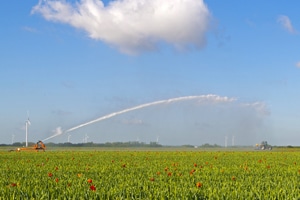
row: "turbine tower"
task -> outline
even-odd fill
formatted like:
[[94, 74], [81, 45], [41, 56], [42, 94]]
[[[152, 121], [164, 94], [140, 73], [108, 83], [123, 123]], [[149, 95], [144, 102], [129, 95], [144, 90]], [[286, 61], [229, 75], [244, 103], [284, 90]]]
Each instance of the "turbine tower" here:
[[68, 134], [68, 143], [70, 143], [70, 140], [71, 134]]
[[28, 126], [32, 124], [31, 123], [29, 119], [29, 115], [27, 111], [27, 113], [28, 117], [26, 121], [25, 120], [25, 124], [26, 138], [26, 147], [28, 147]]
[[83, 143], [87, 143], [89, 137], [86, 133], [84, 138], [83, 140], [85, 142]]

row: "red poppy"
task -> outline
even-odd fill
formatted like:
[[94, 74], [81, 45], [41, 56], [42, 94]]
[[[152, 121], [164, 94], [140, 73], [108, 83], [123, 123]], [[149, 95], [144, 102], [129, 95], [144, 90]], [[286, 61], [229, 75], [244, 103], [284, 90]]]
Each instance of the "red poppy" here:
[[232, 176], [232, 181], [235, 181], [236, 179], [236, 177], [234, 176]]
[[154, 181], [155, 180], [152, 176], [152, 178], [150, 178], [150, 181]]
[[172, 176], [172, 173], [170, 172], [169, 171], [168, 176]]
[[92, 179], [88, 179], [87, 181], [88, 183], [92, 183]]
[[56, 172], [58, 169], [57, 165], [55, 168]]
[[190, 175], [194, 175], [192, 174], [197, 170], [193, 169], [190, 171]]
[[60, 180], [57, 178], [54, 180], [57, 182]]
[[[160, 175], [162, 173], [158, 171], [157, 174], [158, 175]], [[299, 169], [299, 171], [300, 171], [300, 170]]]
[[96, 187], [93, 185], [91, 185], [90, 188], [92, 191], [96, 191]]
[[196, 184], [197, 188], [199, 188], [203, 186], [204, 185], [200, 182], [197, 182]]
[[122, 164], [122, 167], [125, 168], [126, 166], [126, 164]]
[[18, 185], [15, 183], [11, 183], [11, 187], [14, 187]]
[[48, 177], [52, 177], [53, 175], [50, 171], [48, 174]]
[[197, 165], [198, 164], [194, 163], [194, 167], [197, 167]]
[[169, 168], [167, 167], [163, 170], [168, 171]]

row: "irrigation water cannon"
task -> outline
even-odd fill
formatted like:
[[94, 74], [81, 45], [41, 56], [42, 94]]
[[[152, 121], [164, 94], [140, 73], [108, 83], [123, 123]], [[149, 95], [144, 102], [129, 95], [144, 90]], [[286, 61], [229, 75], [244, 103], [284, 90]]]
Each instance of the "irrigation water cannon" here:
[[38, 141], [36, 144], [31, 147], [26, 147], [18, 148], [15, 150], [19, 152], [22, 151], [37, 151], [41, 150], [45, 151], [46, 147], [44, 143], [42, 141]]
[[272, 146], [267, 143], [267, 141], [262, 141], [261, 144], [256, 144], [256, 149], [259, 150], [272, 150]]

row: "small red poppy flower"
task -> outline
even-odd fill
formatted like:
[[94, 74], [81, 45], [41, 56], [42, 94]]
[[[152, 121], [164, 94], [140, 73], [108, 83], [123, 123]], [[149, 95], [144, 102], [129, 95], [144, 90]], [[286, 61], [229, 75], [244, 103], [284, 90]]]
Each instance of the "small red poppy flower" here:
[[168, 171], [169, 168], [167, 167], [163, 170]]
[[194, 163], [194, 167], [197, 167], [197, 165], [198, 164]]
[[92, 183], [93, 182], [92, 179], [88, 179], [87, 181], [88, 183]]
[[[160, 175], [161, 174], [161, 172], [159, 172], [158, 170], [157, 175]], [[300, 171], [300, 170], [299, 170]], [[299, 172], [300, 173], [300, 172]]]
[[154, 181], [155, 180], [152, 176], [150, 179], [150, 181]]
[[55, 182], [59, 182], [59, 179], [57, 178], [56, 177]]
[[52, 177], [53, 175], [50, 171], [48, 174], [48, 177]]
[[11, 183], [11, 187], [16, 187], [18, 185], [15, 183]]
[[203, 186], [204, 185], [200, 182], [197, 182], [196, 184], [197, 188], [199, 188]]
[[172, 173], [170, 172], [168, 172], [168, 176], [172, 176]]
[[233, 180], [231, 181], [233, 181], [237, 180], [236, 179], [235, 175], [234, 177], [233, 175], [231, 179]]
[[56, 172], [58, 169], [57, 165], [55, 168]]
[[95, 191], [96, 191], [96, 187], [93, 185], [91, 185], [90, 188], [90, 190]]
[[126, 166], [126, 164], [122, 164], [122, 167], [125, 168]]

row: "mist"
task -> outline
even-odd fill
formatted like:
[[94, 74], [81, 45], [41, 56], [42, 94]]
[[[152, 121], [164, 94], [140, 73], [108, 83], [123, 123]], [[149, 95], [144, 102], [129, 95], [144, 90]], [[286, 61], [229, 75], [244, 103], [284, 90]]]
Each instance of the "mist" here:
[[67, 133], [72, 135], [72, 140], [69, 142], [81, 142], [87, 134], [90, 142], [99, 143], [136, 141], [148, 143], [159, 139], [159, 143], [165, 145], [181, 145], [185, 144], [200, 145], [207, 143], [212, 144], [216, 144], [224, 146], [225, 137], [228, 137], [228, 146], [232, 145], [231, 139], [234, 138], [234, 145], [253, 145], [266, 138], [272, 137], [269, 133], [269, 126], [267, 122], [270, 112], [264, 102], [254, 102], [250, 103], [240, 102], [235, 98], [223, 97], [216, 95], [201, 95], [203, 96], [181, 97], [167, 100], [163, 100], [144, 104], [109, 114], [68, 129], [64, 132], [57, 133], [44, 140], [52, 139], [49, 141], [66, 141], [67, 137]]

